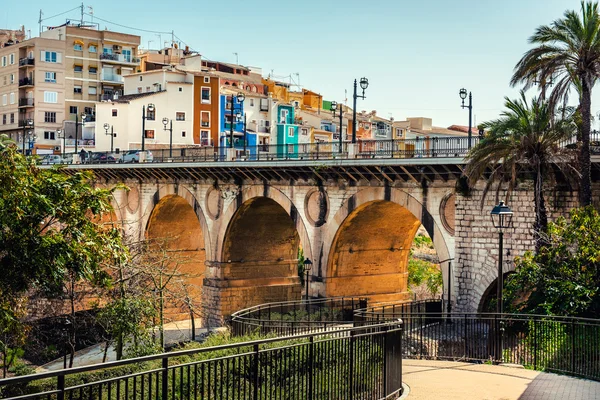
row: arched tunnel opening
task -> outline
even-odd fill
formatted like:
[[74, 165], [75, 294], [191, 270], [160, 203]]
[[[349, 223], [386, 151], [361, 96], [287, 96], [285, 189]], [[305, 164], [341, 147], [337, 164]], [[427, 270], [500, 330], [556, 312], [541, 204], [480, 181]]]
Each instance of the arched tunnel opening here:
[[295, 222], [281, 205], [268, 197], [257, 197], [247, 201], [240, 206], [230, 221], [224, 238], [222, 256], [222, 274], [228, 288], [222, 293], [222, 314], [228, 315], [237, 310], [262, 303], [300, 299], [300, 280], [298, 276], [298, 259], [300, 240]]

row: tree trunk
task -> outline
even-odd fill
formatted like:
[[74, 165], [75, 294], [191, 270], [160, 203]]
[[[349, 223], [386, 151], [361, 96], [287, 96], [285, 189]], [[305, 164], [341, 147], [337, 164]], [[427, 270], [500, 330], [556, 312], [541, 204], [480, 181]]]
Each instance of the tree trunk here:
[[547, 229], [548, 221], [547, 213], [543, 191], [543, 175], [544, 171], [540, 161], [534, 174], [534, 195], [535, 217], [534, 229], [535, 247], [536, 253], [538, 253], [542, 247], [546, 245], [545, 234]]
[[69, 335], [70, 354], [69, 369], [73, 367], [75, 352], [76, 329], [75, 322], [75, 281], [74, 277], [71, 277], [70, 288], [70, 295], [71, 317], [71, 331]]
[[189, 310], [190, 310], [191, 326], [191, 340], [194, 341], [196, 340], [195, 331], [196, 329], [195, 324], [194, 311], [192, 307], [190, 305]]
[[581, 170], [580, 205], [583, 206], [589, 206], [592, 202], [591, 173], [590, 144], [591, 120], [591, 89], [589, 79], [585, 74], [579, 76], [582, 86], [581, 103], [582, 125], [582, 139], [580, 157], [579, 161]]

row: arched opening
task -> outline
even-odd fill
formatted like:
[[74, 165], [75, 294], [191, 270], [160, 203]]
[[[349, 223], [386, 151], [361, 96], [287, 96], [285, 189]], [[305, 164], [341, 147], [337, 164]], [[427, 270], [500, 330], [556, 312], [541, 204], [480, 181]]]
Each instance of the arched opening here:
[[[417, 301], [431, 299], [439, 299], [444, 292], [443, 283], [443, 274], [441, 268], [440, 261], [447, 261], [445, 260], [440, 260], [432, 240], [424, 226], [420, 225], [419, 229], [413, 239], [408, 261], [408, 289], [410, 293], [410, 299]], [[448, 263], [444, 263], [446, 267]]]
[[231, 219], [224, 237], [222, 255], [222, 264], [223, 278], [228, 288], [222, 295], [222, 314], [228, 315], [237, 310], [261, 303], [299, 299], [301, 286], [298, 274], [298, 251], [300, 244], [300, 238], [294, 222], [285, 209], [274, 200], [266, 197], [256, 197], [250, 199], [241, 205]]
[[[490, 284], [484, 292], [479, 303], [478, 310], [476, 310], [480, 313], [495, 313], [497, 310], [497, 298], [498, 278], [496, 277]], [[503, 273], [504, 288], [509, 276], [515, 272], [513, 271]]]
[[200, 310], [200, 305], [202, 297], [202, 288], [205, 270], [206, 254], [202, 229], [195, 211], [185, 198], [175, 195], [167, 195], [155, 206], [148, 220], [146, 231], [146, 237], [153, 262], [151, 274], [162, 274], [163, 282], [169, 280], [164, 291], [165, 301], [164, 307], [166, 319], [174, 321], [189, 319]]
[[335, 236], [330, 252], [326, 290], [327, 296], [365, 296], [372, 302], [406, 300], [410, 298], [407, 286], [408, 276], [408, 259], [413, 239], [421, 223], [408, 209], [394, 202], [382, 200], [377, 200], [365, 203], [353, 210], [341, 224]]

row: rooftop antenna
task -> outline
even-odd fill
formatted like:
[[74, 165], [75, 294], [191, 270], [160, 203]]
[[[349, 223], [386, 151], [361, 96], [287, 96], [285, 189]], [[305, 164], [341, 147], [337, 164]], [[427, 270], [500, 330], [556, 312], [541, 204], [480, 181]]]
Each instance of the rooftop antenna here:
[[39, 21], [38, 19], [39, 27], [39, 34], [41, 37], [42, 23], [42, 19], [43, 13], [41, 9], [40, 8], [39, 15]]
[[239, 65], [239, 57], [238, 52], [234, 52], [233, 54], [235, 55], [236, 59], [236, 65]]
[[92, 6], [87, 6], [88, 10], [89, 10], [89, 14], [91, 18], [91, 22], [93, 25], [93, 21], [94, 11]]
[[295, 85], [299, 88], [297, 89], [301, 89], [300, 82], [300, 75], [298, 72], [293, 74], [297, 77], [297, 85]]
[[81, 10], [81, 20], [80, 27], [83, 26], [84, 18], [84, 5], [82, 1], [80, 8]]

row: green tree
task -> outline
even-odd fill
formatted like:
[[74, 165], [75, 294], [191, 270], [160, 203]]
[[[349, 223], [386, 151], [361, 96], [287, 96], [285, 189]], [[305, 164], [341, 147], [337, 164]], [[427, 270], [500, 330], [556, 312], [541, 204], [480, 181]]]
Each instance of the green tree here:
[[589, 206], [584, 208], [571, 210], [570, 220], [561, 217], [554, 223], [549, 223], [546, 238], [548, 245], [544, 247], [536, 254], [529, 252], [515, 260], [516, 273], [511, 275], [506, 284], [506, 308], [513, 311], [553, 315], [565, 315], [596, 318], [600, 312], [600, 234], [600, 214], [593, 207]]
[[579, 110], [581, 114], [581, 143], [579, 160], [581, 171], [581, 204], [584, 206], [592, 203], [590, 145], [591, 119], [591, 95], [592, 89], [597, 80], [600, 69], [600, 16], [597, 2], [581, 1], [581, 15], [574, 11], [566, 11], [563, 18], [557, 19], [549, 25], [539, 26], [529, 40], [535, 47], [525, 53], [516, 66], [511, 82], [513, 86], [524, 82], [526, 88], [539, 82], [544, 95], [549, 83], [553, 84], [549, 100], [552, 107], [560, 103], [567, 104], [570, 90], [575, 87], [579, 94]]
[[[38, 167], [34, 159], [24, 157], [18, 153], [14, 144], [4, 135], [0, 139], [0, 238], [0, 304], [23, 295], [30, 289], [38, 289], [50, 294], [63, 292], [69, 281], [82, 279], [92, 284], [107, 284], [109, 276], [104, 269], [105, 263], [126, 257], [127, 253], [121, 241], [120, 234], [117, 229], [109, 229], [101, 223], [101, 216], [111, 211], [112, 192], [117, 188], [105, 189], [93, 188], [93, 175], [88, 172], [63, 173], [59, 168], [43, 169]], [[1, 307], [0, 312], [9, 317], [13, 311], [8, 307]]]
[[548, 224], [547, 212], [543, 193], [544, 181], [558, 172], [570, 182], [579, 174], [574, 166], [574, 151], [561, 145], [575, 134], [576, 126], [570, 116], [557, 115], [546, 101], [534, 98], [529, 104], [522, 90], [521, 98], [514, 100], [506, 98], [505, 105], [506, 109], [499, 118], [482, 124], [487, 132], [486, 136], [470, 151], [466, 158], [467, 162], [465, 173], [471, 186], [482, 178], [488, 178], [483, 191], [482, 204], [489, 190], [497, 183], [496, 198], [503, 187], [507, 189], [506, 195], [507, 201], [516, 186], [518, 175], [531, 171], [533, 177], [534, 187], [535, 220], [534, 231], [537, 250], [543, 244], [542, 235]]

